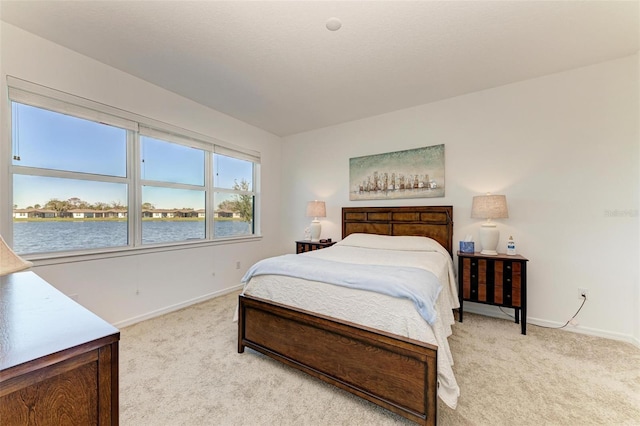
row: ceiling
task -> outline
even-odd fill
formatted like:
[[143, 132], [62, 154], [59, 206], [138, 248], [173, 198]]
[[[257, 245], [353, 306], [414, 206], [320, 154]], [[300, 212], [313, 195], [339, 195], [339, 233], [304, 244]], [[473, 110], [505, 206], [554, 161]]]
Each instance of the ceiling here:
[[[281, 136], [288, 135], [397, 110], [633, 54], [639, 50], [639, 1], [252, 1], [1, 1], [0, 17], [4, 21], [221, 112]], [[330, 17], [340, 18], [342, 29], [330, 32], [325, 25]]]

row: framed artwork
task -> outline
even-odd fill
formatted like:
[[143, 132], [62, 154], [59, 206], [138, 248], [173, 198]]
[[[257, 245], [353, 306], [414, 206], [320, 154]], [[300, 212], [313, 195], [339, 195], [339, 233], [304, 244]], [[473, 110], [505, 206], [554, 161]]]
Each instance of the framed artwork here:
[[444, 144], [426, 147], [367, 156], [351, 158], [349, 162], [350, 181], [349, 190], [349, 200], [355, 200], [391, 199], [445, 197], [445, 175]]

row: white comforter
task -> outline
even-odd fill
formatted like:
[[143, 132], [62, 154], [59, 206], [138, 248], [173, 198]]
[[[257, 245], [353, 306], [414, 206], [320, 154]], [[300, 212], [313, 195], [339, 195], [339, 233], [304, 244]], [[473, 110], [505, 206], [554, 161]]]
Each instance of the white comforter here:
[[398, 298], [370, 291], [348, 288], [321, 282], [321, 277], [314, 281], [280, 275], [262, 275], [253, 277], [245, 286], [244, 293], [385, 331], [432, 344], [438, 345], [438, 395], [450, 408], [456, 408], [459, 389], [452, 370], [453, 360], [447, 339], [451, 332], [451, 326], [455, 321], [452, 310], [459, 306], [457, 291], [451, 258], [444, 249], [435, 251], [391, 250], [383, 248], [359, 247], [338, 243], [332, 247], [306, 253], [301, 255], [340, 262], [417, 267], [432, 271], [439, 279], [443, 287], [437, 300], [437, 318], [432, 327], [421, 317], [410, 300]]

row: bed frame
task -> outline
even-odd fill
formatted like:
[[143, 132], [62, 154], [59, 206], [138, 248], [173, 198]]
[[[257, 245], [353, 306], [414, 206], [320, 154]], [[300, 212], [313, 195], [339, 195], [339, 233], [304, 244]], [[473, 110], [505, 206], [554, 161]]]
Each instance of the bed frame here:
[[[422, 425], [435, 425], [437, 420], [437, 346], [318, 314], [246, 295], [239, 297], [238, 352], [242, 353], [248, 347], [376, 404]], [[355, 233], [428, 236], [438, 241], [451, 253], [453, 228], [452, 206], [420, 206], [416, 207], [351, 207], [342, 209], [342, 237]]]

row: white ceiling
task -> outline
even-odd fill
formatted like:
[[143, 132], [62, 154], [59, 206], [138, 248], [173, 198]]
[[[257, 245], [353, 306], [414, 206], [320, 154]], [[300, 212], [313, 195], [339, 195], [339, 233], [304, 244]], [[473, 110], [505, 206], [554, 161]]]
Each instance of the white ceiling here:
[[[639, 49], [639, 1], [304, 1], [12, 1], [2, 0], [0, 14], [2, 20], [224, 113], [281, 136], [371, 116], [632, 54]], [[331, 16], [341, 19], [343, 28], [332, 33], [324, 26]]]

